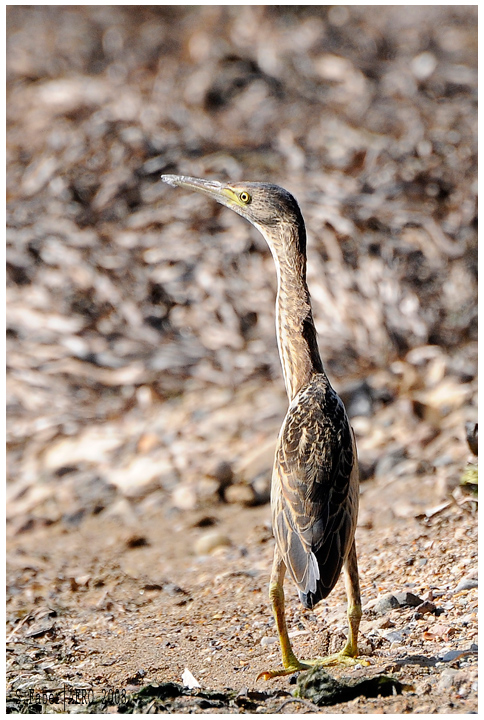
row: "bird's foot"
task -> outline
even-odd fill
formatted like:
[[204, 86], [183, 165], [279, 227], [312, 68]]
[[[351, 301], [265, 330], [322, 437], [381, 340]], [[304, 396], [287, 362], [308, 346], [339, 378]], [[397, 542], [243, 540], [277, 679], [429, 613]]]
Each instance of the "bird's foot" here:
[[289, 675], [299, 671], [304, 670], [310, 669], [314, 661], [307, 661], [301, 662], [296, 659], [285, 667], [281, 669], [264, 671], [257, 676], [257, 680], [261, 679], [268, 680], [273, 678], [278, 677]]
[[369, 661], [364, 658], [355, 656], [342, 649], [340, 652], [324, 657], [301, 661], [295, 660], [289, 665], [281, 669], [264, 671], [257, 676], [257, 679], [269, 680], [273, 678], [289, 675], [296, 672], [310, 669], [314, 667], [326, 667], [340, 665], [348, 666], [359, 665], [366, 666], [370, 665]]
[[326, 666], [346, 665], [344, 666], [361, 665], [366, 666], [370, 665], [368, 660], [358, 656], [357, 653], [347, 648], [345, 648], [338, 653], [335, 653], [325, 657], [304, 662], [311, 665], [311, 667], [317, 666], [328, 667]]

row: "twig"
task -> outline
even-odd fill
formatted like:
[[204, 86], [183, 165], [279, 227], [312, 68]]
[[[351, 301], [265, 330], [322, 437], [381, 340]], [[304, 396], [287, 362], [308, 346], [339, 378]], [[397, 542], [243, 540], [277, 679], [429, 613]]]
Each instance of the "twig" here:
[[279, 713], [289, 704], [297, 702], [307, 706], [312, 710], [320, 711], [320, 707], [311, 702], [301, 698], [292, 698], [285, 701], [274, 713]]
[[28, 613], [19, 623], [18, 622], [9, 635], [6, 639], [6, 642], [9, 642], [11, 639], [16, 633], [25, 623], [26, 622], [33, 617], [32, 613]]

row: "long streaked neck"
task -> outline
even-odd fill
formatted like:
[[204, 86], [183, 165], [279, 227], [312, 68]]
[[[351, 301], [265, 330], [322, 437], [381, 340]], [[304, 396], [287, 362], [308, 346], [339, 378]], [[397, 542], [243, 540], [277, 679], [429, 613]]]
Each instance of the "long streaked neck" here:
[[306, 237], [304, 225], [297, 229], [291, 224], [283, 225], [281, 236], [275, 242], [263, 232], [273, 255], [277, 269], [278, 287], [276, 306], [276, 327], [279, 350], [287, 393], [290, 401], [315, 373], [325, 373], [317, 344], [317, 337], [313, 319], [309, 292], [306, 281]]

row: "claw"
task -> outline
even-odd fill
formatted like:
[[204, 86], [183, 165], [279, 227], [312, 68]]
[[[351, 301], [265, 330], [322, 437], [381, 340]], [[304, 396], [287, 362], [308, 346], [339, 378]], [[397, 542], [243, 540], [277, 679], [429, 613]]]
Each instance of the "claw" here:
[[257, 682], [259, 680], [263, 680], [267, 681], [273, 678], [278, 676], [282, 676], [286, 674], [286, 671], [284, 670], [279, 671], [275, 670], [271, 670], [267, 671], [264, 671], [258, 674], [257, 678]]
[[289, 675], [299, 671], [309, 669], [310, 665], [306, 662], [297, 662], [297, 664], [292, 664], [285, 668], [274, 670], [263, 671], [257, 676], [257, 680], [261, 679], [266, 680], [271, 679], [275, 677], [280, 677]]

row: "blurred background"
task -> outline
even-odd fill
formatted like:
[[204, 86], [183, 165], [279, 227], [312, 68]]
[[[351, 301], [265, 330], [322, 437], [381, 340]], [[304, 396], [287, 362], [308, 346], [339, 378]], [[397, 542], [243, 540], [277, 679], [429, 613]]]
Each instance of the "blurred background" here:
[[148, 6], [9, 6], [7, 12], [7, 392], [8, 527], [13, 536], [63, 523], [66, 530], [79, 527], [89, 515], [171, 519], [189, 510], [236, 502], [242, 508], [267, 503], [274, 445], [287, 405], [274, 331], [275, 271], [270, 253], [255, 229], [231, 212], [205, 199], [160, 183], [160, 173], [175, 173], [222, 180], [267, 180], [284, 186], [298, 198], [308, 228], [308, 280], [322, 356], [333, 384], [345, 400], [357, 436], [367, 514], [374, 496], [379, 512], [365, 522], [400, 522], [456, 492], [470, 455], [465, 427], [477, 420], [477, 216], [477, 6]]

